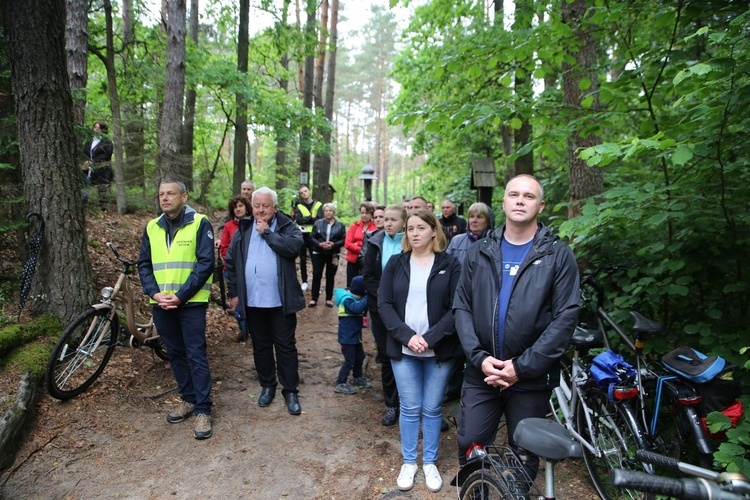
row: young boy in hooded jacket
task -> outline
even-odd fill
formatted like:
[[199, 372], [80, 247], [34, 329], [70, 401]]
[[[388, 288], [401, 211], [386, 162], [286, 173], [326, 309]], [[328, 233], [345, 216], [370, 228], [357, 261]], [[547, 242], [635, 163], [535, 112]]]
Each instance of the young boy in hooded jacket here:
[[[336, 381], [334, 391], [343, 394], [355, 394], [358, 388], [368, 388], [373, 386], [363, 375], [363, 366], [365, 355], [362, 344], [362, 338], [363, 318], [367, 310], [367, 303], [366, 290], [362, 276], [355, 276], [348, 289], [338, 288], [334, 290], [334, 300], [337, 307], [339, 320], [338, 327], [338, 339], [344, 359]], [[350, 372], [353, 372], [352, 384], [346, 383]]]

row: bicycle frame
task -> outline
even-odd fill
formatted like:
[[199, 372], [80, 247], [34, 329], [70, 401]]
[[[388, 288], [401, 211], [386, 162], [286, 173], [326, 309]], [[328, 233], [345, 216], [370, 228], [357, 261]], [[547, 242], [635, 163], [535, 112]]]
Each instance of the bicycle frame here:
[[[116, 302], [121, 301], [123, 305], [125, 313], [128, 332], [139, 344], [141, 344], [159, 337], [157, 330], [152, 318], [146, 323], [137, 323], [135, 315], [135, 302], [133, 294], [129, 286], [129, 281], [126, 277], [132, 273], [135, 266], [135, 262], [129, 261], [121, 257], [112, 243], [108, 242], [107, 245], [115, 254], [118, 260], [124, 264], [114, 288], [112, 287], [108, 297], [103, 293], [103, 297], [101, 302], [92, 306], [96, 309], [112, 308], [111, 316], [116, 315]], [[109, 287], [105, 287], [103, 291], [108, 290]]]

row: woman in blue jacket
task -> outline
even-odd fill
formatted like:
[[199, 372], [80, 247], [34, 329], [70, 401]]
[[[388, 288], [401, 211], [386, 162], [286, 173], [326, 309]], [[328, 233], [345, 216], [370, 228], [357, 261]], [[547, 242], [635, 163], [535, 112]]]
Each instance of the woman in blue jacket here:
[[442, 417], [442, 403], [447, 382], [460, 348], [451, 308], [453, 296], [460, 276], [460, 265], [455, 258], [445, 253], [446, 241], [445, 236], [434, 214], [426, 210], [419, 210], [408, 216], [406, 234], [402, 242], [404, 253], [392, 256], [383, 270], [378, 291], [378, 306], [380, 315], [388, 331], [386, 352], [391, 361], [400, 399], [400, 427], [403, 461], [397, 484], [400, 490], [412, 489], [418, 468], [416, 463], [420, 418], [422, 422], [423, 450], [423, 470], [427, 487], [432, 491], [439, 491], [442, 486], [442, 479], [436, 466]]

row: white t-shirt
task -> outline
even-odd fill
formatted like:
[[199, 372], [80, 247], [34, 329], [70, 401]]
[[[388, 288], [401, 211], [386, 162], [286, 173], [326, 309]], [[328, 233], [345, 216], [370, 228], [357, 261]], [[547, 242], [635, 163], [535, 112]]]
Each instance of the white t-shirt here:
[[[410, 259], [410, 279], [405, 311], [405, 324], [414, 330], [418, 335], [422, 336], [429, 328], [429, 322], [427, 308], [427, 283], [431, 271], [432, 265], [422, 267], [416, 264], [414, 260]], [[402, 353], [406, 355], [421, 357], [435, 357], [434, 350], [428, 349], [421, 353], [416, 353], [406, 346], [402, 346]]]

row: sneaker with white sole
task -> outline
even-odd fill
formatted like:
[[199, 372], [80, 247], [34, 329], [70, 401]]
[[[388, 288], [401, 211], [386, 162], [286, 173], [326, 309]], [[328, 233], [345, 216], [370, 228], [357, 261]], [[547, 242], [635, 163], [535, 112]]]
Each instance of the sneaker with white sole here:
[[181, 422], [185, 420], [193, 414], [195, 406], [194, 405], [183, 400], [180, 400], [176, 407], [167, 415], [166, 419], [168, 422], [173, 424]]
[[303, 282], [301, 285], [301, 288], [303, 292], [306, 292], [308, 288], [308, 286], [307, 282]]
[[415, 477], [418, 470], [418, 466], [414, 463], [406, 463], [402, 465], [399, 475], [397, 479], [397, 485], [400, 491], [407, 491], [413, 488], [414, 482]]
[[206, 414], [201, 413], [196, 416], [196, 420], [194, 432], [194, 437], [199, 440], [206, 439], [210, 438], [212, 434], [212, 424], [210, 416]]
[[437, 492], [441, 490], [443, 482], [440, 474], [435, 464], [423, 464], [423, 471], [425, 478], [426, 485], [429, 490], [433, 492]]

